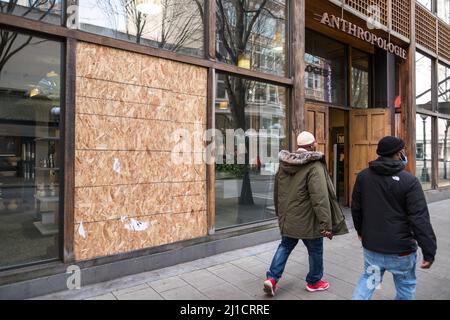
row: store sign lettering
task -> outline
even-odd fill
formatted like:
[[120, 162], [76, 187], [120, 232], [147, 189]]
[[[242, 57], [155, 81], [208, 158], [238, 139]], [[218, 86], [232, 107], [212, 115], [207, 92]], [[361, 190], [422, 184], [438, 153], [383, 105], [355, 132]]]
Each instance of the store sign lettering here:
[[311, 73], [325, 77], [328, 77], [330, 73], [329, 70], [321, 68], [318, 67], [310, 64], [305, 68], [305, 70], [307, 73]]
[[340, 30], [369, 43], [377, 46], [382, 49], [398, 56], [404, 59], [407, 59], [407, 54], [406, 50], [395, 44], [383, 38], [379, 37], [373, 33], [362, 28], [342, 18], [331, 15], [325, 12], [322, 16], [320, 22], [332, 28]]

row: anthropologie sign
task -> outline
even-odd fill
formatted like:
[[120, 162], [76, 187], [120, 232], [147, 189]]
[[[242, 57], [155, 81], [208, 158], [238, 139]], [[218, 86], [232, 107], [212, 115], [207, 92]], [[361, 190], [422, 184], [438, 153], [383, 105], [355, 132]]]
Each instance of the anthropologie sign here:
[[354, 24], [340, 17], [336, 17], [335, 15], [330, 15], [325, 12], [321, 17], [320, 22], [332, 28], [340, 30], [362, 40], [377, 46], [380, 48], [398, 56], [404, 59], [408, 58], [406, 50], [395, 44], [369, 31], [365, 30], [361, 27]]

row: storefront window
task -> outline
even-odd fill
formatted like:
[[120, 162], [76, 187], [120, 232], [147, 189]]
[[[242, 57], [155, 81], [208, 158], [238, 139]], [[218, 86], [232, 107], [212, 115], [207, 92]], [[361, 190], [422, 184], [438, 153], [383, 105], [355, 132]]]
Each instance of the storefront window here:
[[438, 88], [438, 112], [446, 114], [450, 114], [450, 68], [440, 64], [438, 68], [438, 79], [439, 83]]
[[355, 49], [352, 49], [352, 108], [361, 108], [365, 109], [369, 107], [369, 85], [370, 55]]
[[217, 147], [215, 192], [216, 214], [216, 228], [218, 229], [275, 218], [273, 199], [273, 189], [274, 177], [278, 169], [278, 153], [283, 148], [287, 148], [287, 92], [286, 88], [240, 78], [223, 74], [218, 74], [216, 88], [224, 87], [226, 93], [224, 98], [221, 90], [216, 91], [216, 143]]
[[307, 29], [306, 32], [305, 57], [306, 68], [305, 73], [305, 94], [307, 99], [336, 104], [337, 105], [346, 105], [347, 101], [345, 92], [347, 79], [346, 72], [347, 58], [345, 45]]
[[437, 9], [438, 17], [440, 18], [448, 24], [450, 24], [450, 0], [438, 0], [437, 6], [438, 5]]
[[431, 183], [432, 163], [432, 124], [431, 117], [426, 115], [421, 114], [417, 114], [416, 117], [416, 175], [421, 182], [424, 189], [431, 189], [432, 185]]
[[12, 14], [30, 19], [37, 20], [54, 24], [61, 24], [61, 18], [63, 6], [63, 0], [0, 0], [0, 13]]
[[438, 162], [438, 187], [446, 186], [450, 186], [450, 120], [444, 119], [438, 119], [438, 147], [439, 151]]
[[140, 44], [195, 56], [203, 56], [203, 32], [204, 0], [144, 0], [140, 1], [116, 0], [79, 0], [80, 12], [80, 28], [84, 31], [115, 38]]
[[60, 117], [61, 99], [60, 95], [62, 43], [0, 29], [2, 36], [9, 41], [11, 55], [4, 55], [6, 47], [0, 47], [0, 269], [41, 261], [59, 258], [59, 196], [61, 154], [60, 149]]
[[216, 1], [217, 5], [216, 23], [217, 60], [235, 65], [243, 68], [284, 76], [286, 75], [286, 0], [250, 1], [238, 1], [224, 0], [222, 1]]
[[420, 108], [428, 110], [432, 110], [432, 85], [431, 87], [432, 79], [432, 63], [431, 59], [423, 55], [416, 51], [416, 100], [417, 108]]

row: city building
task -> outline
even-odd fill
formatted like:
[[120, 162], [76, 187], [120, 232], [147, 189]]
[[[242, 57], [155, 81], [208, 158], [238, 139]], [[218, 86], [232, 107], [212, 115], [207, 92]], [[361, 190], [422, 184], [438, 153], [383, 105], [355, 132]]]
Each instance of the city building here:
[[[274, 239], [279, 235], [273, 203], [273, 180], [278, 167], [277, 154], [280, 149], [296, 150], [296, 135], [304, 129], [313, 132], [326, 159], [342, 205], [349, 207], [355, 176], [374, 159], [377, 140], [386, 135], [396, 135], [407, 141], [408, 169], [420, 179], [429, 200], [450, 197], [450, 0], [290, 0], [252, 0], [240, 2], [228, 0], [66, 0], [26, 1], [0, 0], [0, 297], [27, 297], [65, 289], [72, 265], [80, 268], [83, 285], [150, 270]], [[203, 157], [210, 151], [215, 162]]]

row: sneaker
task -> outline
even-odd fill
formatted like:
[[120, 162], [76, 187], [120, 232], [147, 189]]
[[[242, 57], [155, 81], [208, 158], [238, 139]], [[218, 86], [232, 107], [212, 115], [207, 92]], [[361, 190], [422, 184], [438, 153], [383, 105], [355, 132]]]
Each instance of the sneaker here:
[[266, 294], [272, 296], [272, 298], [275, 294], [276, 289], [277, 285], [277, 283], [274, 279], [268, 278], [264, 281], [264, 287], [263, 289]]
[[329, 283], [325, 281], [319, 280], [316, 284], [312, 285], [313, 284], [308, 284], [307, 283], [306, 288], [309, 292], [322, 291], [327, 290], [329, 287]]

